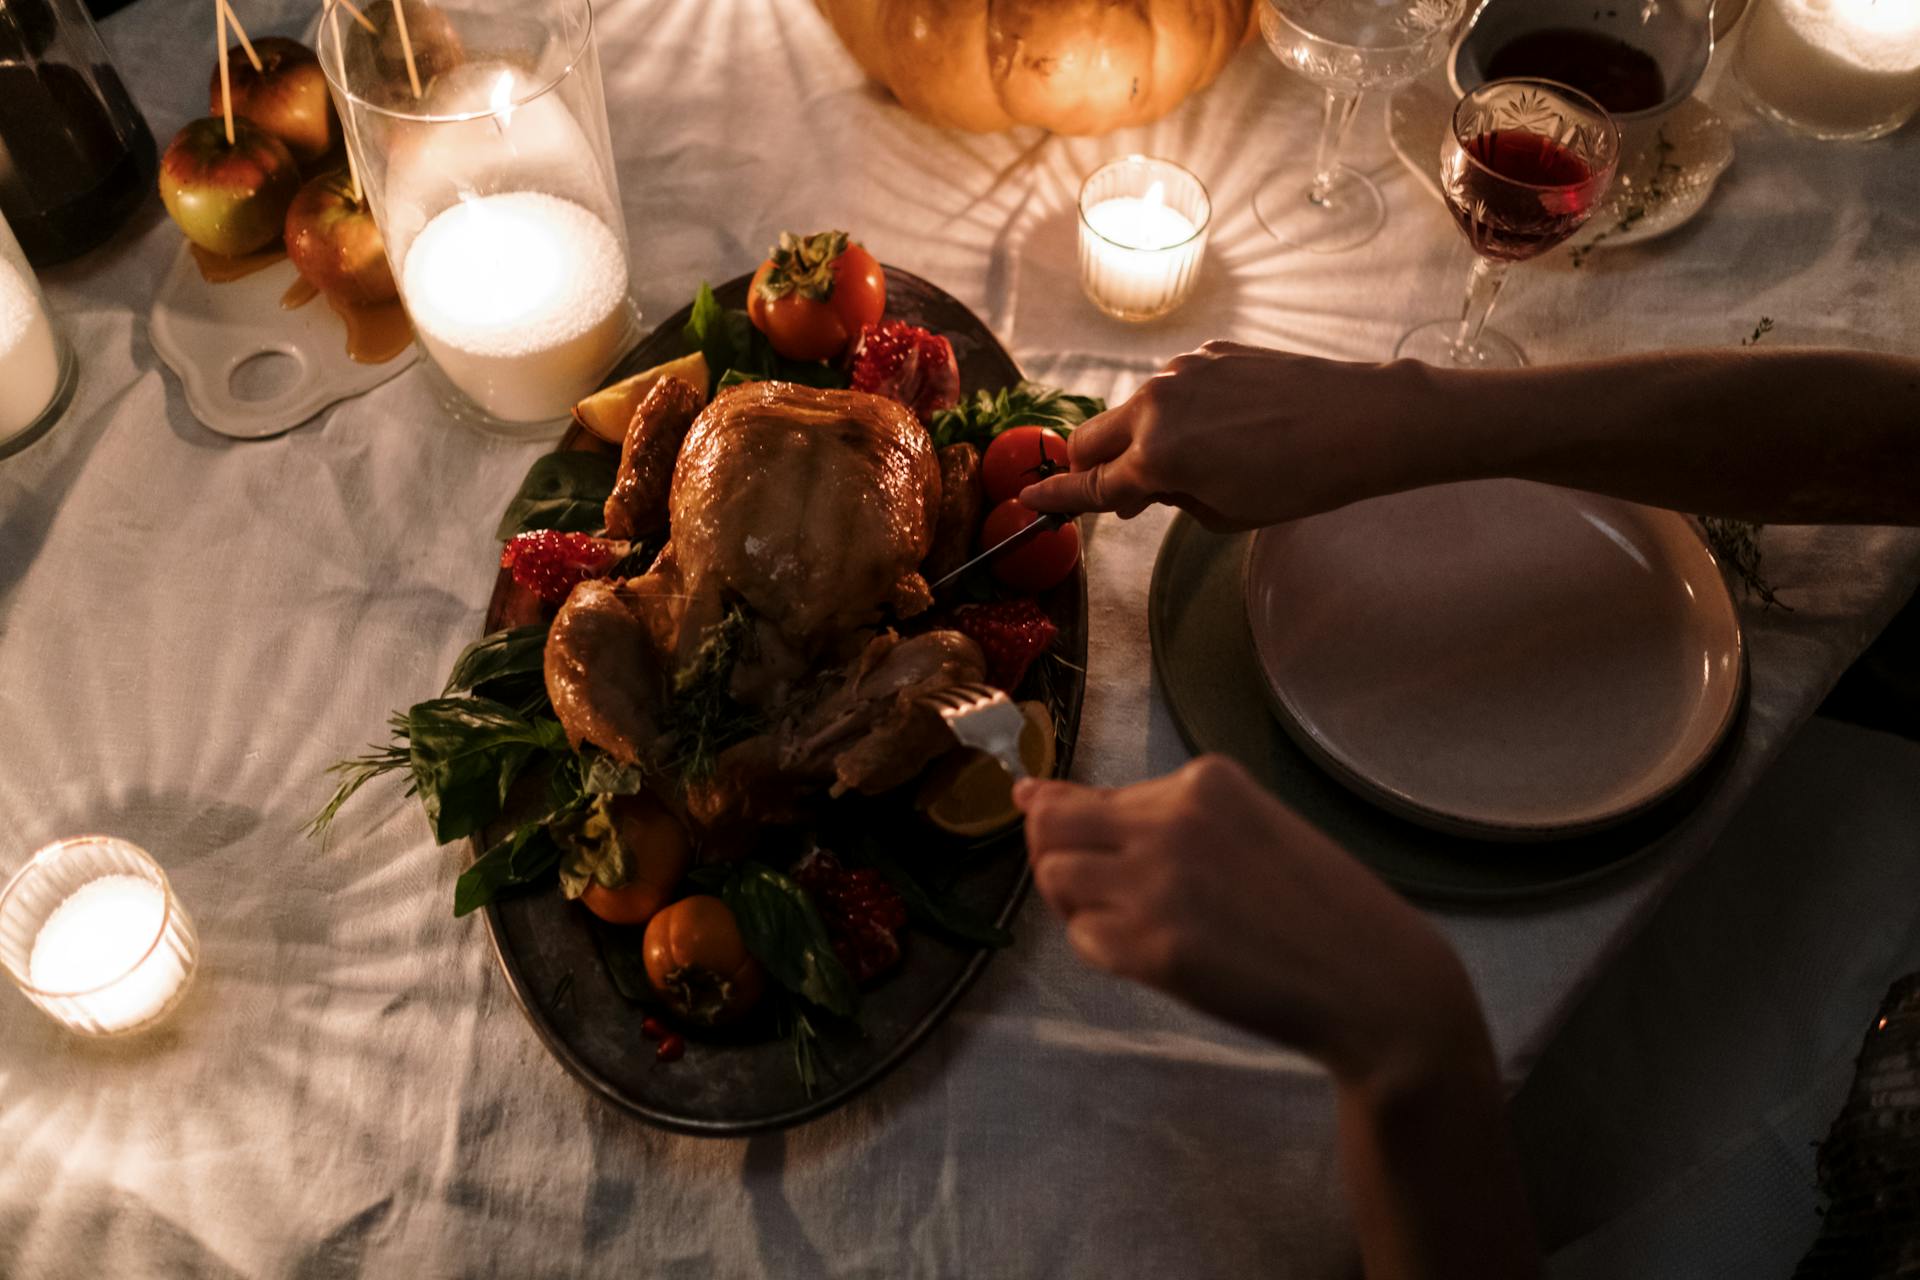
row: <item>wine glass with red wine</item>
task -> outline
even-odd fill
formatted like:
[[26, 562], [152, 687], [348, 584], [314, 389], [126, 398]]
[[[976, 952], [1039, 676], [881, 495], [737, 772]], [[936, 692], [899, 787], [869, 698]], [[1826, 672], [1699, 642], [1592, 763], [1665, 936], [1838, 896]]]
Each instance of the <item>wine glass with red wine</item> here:
[[1324, 91], [1324, 117], [1318, 146], [1310, 158], [1303, 153], [1266, 176], [1253, 197], [1256, 215], [1272, 236], [1288, 247], [1324, 254], [1350, 250], [1372, 238], [1384, 221], [1385, 203], [1376, 185], [1362, 173], [1341, 163], [1341, 152], [1363, 92], [1407, 83], [1437, 64], [1468, 8], [1468, 0], [1261, 0], [1260, 17], [1263, 37], [1276, 58]]
[[1477, 256], [1459, 318], [1432, 321], [1408, 332], [1396, 347], [1395, 356], [1460, 367], [1516, 367], [1526, 364], [1525, 354], [1511, 338], [1485, 327], [1510, 267], [1560, 245], [1586, 222], [1610, 187], [1619, 157], [1619, 132], [1606, 111], [1587, 95], [1554, 81], [1511, 79], [1485, 83], [1466, 95], [1457, 106], [1441, 155], [1441, 184], [1446, 203]]

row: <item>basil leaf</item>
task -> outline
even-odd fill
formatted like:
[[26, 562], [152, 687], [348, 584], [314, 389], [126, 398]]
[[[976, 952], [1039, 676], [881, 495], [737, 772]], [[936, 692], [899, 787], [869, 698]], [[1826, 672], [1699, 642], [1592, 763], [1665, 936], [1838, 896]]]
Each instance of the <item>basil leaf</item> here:
[[456, 660], [444, 691], [448, 694], [473, 688], [509, 676], [543, 672], [545, 646], [550, 624], [544, 622], [492, 632], [467, 646]]
[[862, 862], [878, 871], [900, 895], [914, 923], [959, 940], [990, 948], [1003, 948], [1011, 944], [1012, 936], [1008, 931], [947, 896], [937, 896], [919, 881], [900, 863], [868, 841], [853, 856], [853, 860]]
[[567, 739], [556, 720], [528, 720], [507, 706], [482, 697], [439, 699], [417, 704], [408, 713], [409, 764], [415, 785], [439, 843], [446, 843], [479, 830], [499, 814], [512, 783], [535, 753], [565, 751]]
[[608, 973], [617, 991], [628, 1000], [640, 1004], [651, 1004], [658, 1001], [645, 970], [643, 944], [644, 930], [638, 927], [609, 925], [595, 917], [590, 921]]
[[623, 764], [603, 752], [593, 752], [589, 755], [583, 753], [583, 759], [588, 760], [581, 785], [586, 793], [602, 796], [611, 795], [637, 795], [645, 788], [644, 773], [636, 766]]
[[828, 1011], [851, 1017], [858, 994], [853, 980], [832, 949], [828, 933], [808, 895], [788, 877], [762, 864], [746, 863], [725, 885], [721, 896], [734, 915], [746, 946], [781, 985]]
[[604, 527], [604, 505], [614, 486], [618, 464], [611, 456], [595, 451], [567, 450], [543, 455], [535, 461], [496, 528], [496, 538], [505, 541], [521, 533], [543, 529], [594, 533]]
[[724, 888], [733, 876], [734, 865], [727, 863], [707, 863], [695, 867], [686, 875], [689, 882], [706, 893], [723, 895]]
[[709, 285], [702, 281], [694, 298], [688, 322], [683, 330], [683, 338], [688, 347], [699, 350], [704, 356], [712, 377], [718, 379], [723, 372], [732, 368], [742, 353], [736, 346], [733, 326], [729, 325], [726, 310], [721, 306]]
[[1024, 381], [995, 393], [978, 391], [973, 398], [935, 415], [930, 430], [937, 448], [966, 441], [983, 448], [997, 435], [1017, 425], [1041, 425], [1065, 435], [1107, 407], [1100, 398], [1072, 395], [1043, 384]]
[[523, 826], [487, 850], [460, 876], [456, 885], [454, 911], [456, 917], [463, 916], [490, 902], [505, 888], [527, 883], [549, 870], [560, 857], [560, 850], [547, 832], [545, 823], [542, 819]]

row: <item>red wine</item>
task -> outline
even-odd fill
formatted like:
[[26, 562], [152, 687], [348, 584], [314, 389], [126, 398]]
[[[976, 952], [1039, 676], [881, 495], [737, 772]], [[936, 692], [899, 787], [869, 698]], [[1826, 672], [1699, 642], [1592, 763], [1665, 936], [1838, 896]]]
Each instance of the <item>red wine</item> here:
[[1605, 188], [1584, 156], [1552, 138], [1522, 130], [1496, 130], [1476, 136], [1450, 157], [1443, 170], [1443, 186], [1449, 207], [1477, 253], [1499, 260], [1514, 261], [1531, 258], [1561, 243], [1585, 222]]
[[1568, 28], [1551, 28], [1523, 33], [1502, 45], [1486, 62], [1486, 79], [1537, 78], [1555, 81], [1582, 91], [1612, 114], [1635, 112], [1664, 103], [1667, 92], [1661, 68], [1650, 54], [1622, 40], [1597, 32]]

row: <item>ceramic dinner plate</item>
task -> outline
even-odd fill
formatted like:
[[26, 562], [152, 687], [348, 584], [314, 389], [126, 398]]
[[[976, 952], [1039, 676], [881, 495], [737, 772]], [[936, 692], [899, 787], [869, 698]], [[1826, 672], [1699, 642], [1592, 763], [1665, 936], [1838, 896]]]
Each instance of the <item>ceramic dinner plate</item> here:
[[1414, 823], [1473, 838], [1524, 841], [1570, 837], [1622, 823], [1674, 793], [1708, 761], [1736, 719], [1743, 691], [1744, 666], [1738, 613], [1709, 551], [1689, 521], [1676, 514], [1543, 485], [1501, 480], [1443, 486], [1377, 499], [1258, 533], [1246, 553], [1246, 608], [1252, 643], [1273, 709], [1294, 741], [1346, 786]]

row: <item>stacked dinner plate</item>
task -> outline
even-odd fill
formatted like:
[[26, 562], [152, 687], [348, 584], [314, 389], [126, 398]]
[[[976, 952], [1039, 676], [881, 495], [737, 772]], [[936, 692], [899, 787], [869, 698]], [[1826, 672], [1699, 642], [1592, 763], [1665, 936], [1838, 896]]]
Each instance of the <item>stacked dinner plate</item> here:
[[1448, 896], [1503, 897], [1565, 886], [1627, 859], [1670, 826], [1737, 721], [1745, 697], [1745, 660], [1738, 611], [1695, 524], [1678, 514], [1550, 486], [1500, 479], [1441, 486], [1375, 499], [1231, 540], [1208, 534], [1182, 518], [1169, 533], [1156, 570], [1153, 612], [1155, 655], [1162, 686], [1190, 748], [1236, 755], [1279, 794], [1402, 888]]

